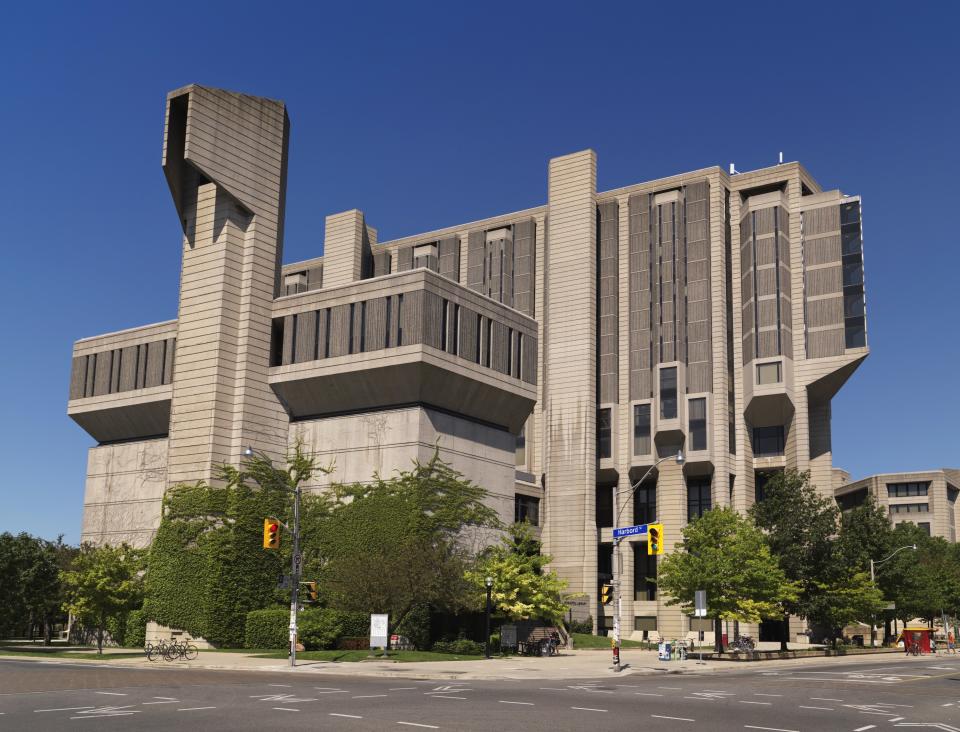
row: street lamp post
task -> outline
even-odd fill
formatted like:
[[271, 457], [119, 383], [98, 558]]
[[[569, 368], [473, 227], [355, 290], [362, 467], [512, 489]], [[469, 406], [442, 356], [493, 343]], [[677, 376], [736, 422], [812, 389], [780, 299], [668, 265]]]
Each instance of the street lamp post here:
[[[906, 545], [897, 549], [886, 558], [875, 562], [871, 557], [870, 562], [870, 573], [871, 583], [876, 587], [875, 576], [875, 568], [885, 563], [891, 559], [901, 551], [908, 549], [917, 550], [917, 544], [912, 545]], [[875, 614], [871, 620], [871, 648], [874, 647], [876, 634]]]
[[[289, 654], [291, 667], [296, 667], [298, 595], [302, 564], [299, 547], [300, 533], [299, 527], [301, 490], [298, 484], [294, 489], [287, 489], [294, 494], [294, 514], [292, 527], [282, 524], [291, 532], [293, 541], [292, 570], [291, 580], [292, 584], [289, 631]], [[248, 459], [253, 457], [255, 453], [252, 447], [248, 445], [243, 452], [243, 456]]]
[[[614, 587], [616, 592], [616, 610], [614, 618], [614, 672], [621, 672], [621, 619], [622, 601], [621, 576], [623, 572], [621, 546], [621, 538], [614, 538], [615, 555], [613, 561], [611, 583]], [[669, 455], [658, 459], [634, 485], [627, 491], [622, 492], [631, 496], [661, 462], [675, 458], [677, 465], [682, 466], [686, 460], [681, 449], [674, 455]], [[617, 511], [614, 522], [614, 529], [618, 526], [620, 517], [627, 504], [624, 502]], [[620, 494], [614, 492], [615, 506], [619, 503]]]
[[493, 583], [493, 578], [489, 576], [485, 577], [486, 595], [486, 603], [485, 624], [486, 628], [485, 635], [485, 659], [491, 659], [490, 646], [490, 637], [491, 631], [490, 627], [491, 611], [491, 595]]

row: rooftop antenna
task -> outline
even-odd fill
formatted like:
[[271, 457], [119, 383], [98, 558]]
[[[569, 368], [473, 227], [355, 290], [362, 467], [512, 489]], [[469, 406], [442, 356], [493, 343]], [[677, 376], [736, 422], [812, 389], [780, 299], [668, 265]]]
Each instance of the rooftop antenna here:
[[738, 174], [738, 172], [735, 168], [735, 164], [731, 162], [729, 165], [729, 175], [733, 176], [734, 175]]
[[779, 157], [778, 164], [783, 164], [783, 151], [779, 152]]

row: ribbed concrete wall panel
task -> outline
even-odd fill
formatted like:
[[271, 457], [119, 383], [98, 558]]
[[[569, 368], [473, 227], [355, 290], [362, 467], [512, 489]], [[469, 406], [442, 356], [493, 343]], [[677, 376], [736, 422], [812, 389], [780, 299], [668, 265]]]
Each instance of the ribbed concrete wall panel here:
[[455, 236], [440, 240], [438, 244], [439, 260], [439, 274], [448, 278], [454, 281], [459, 281], [460, 263], [460, 238]]

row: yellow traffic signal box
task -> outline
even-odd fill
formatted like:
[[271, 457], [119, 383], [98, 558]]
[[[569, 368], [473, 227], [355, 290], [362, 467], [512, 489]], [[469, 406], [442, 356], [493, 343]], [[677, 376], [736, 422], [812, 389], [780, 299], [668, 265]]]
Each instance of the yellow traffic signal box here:
[[652, 524], [648, 526], [647, 543], [648, 555], [656, 555], [663, 554], [664, 549], [663, 542], [663, 526], [660, 524]]
[[263, 548], [271, 550], [279, 549], [280, 542], [279, 523], [276, 519], [264, 519], [263, 534]]

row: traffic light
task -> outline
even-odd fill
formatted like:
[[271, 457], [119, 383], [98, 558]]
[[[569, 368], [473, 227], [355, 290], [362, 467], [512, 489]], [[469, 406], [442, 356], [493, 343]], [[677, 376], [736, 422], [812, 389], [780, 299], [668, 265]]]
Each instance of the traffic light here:
[[273, 550], [279, 549], [280, 542], [279, 523], [276, 519], [264, 518], [263, 537], [263, 548]]
[[319, 599], [318, 590], [318, 585], [316, 581], [308, 581], [301, 584], [305, 585], [306, 593], [306, 603], [317, 603]]
[[603, 584], [601, 587], [601, 603], [605, 605], [610, 604], [613, 598], [613, 586], [610, 584]]
[[663, 543], [663, 526], [660, 524], [650, 524], [648, 528], [647, 543], [648, 555], [657, 555], [662, 554], [664, 550]]

